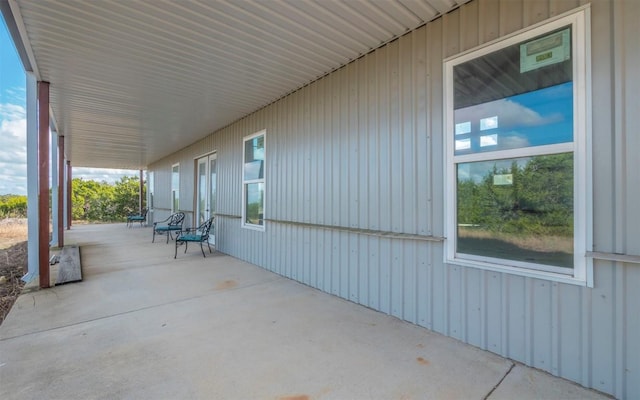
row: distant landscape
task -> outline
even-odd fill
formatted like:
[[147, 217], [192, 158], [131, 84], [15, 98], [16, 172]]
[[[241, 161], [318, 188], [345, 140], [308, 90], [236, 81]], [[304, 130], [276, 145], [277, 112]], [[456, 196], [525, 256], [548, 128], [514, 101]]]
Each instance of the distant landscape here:
[[[27, 196], [11, 194], [0, 195], [0, 325], [4, 320], [15, 301], [21, 293], [24, 283], [21, 279], [27, 271]], [[78, 223], [125, 222], [127, 215], [139, 213], [139, 177], [125, 177], [114, 184], [78, 178], [72, 180], [72, 220]]]

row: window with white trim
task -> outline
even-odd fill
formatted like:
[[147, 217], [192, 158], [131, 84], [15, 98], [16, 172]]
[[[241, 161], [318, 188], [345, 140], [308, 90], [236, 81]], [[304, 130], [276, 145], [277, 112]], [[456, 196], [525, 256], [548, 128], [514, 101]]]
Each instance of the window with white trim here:
[[264, 205], [265, 183], [265, 141], [266, 131], [263, 130], [252, 135], [245, 137], [243, 141], [243, 190], [242, 227], [260, 230], [264, 230]]
[[179, 201], [180, 197], [179, 192], [180, 183], [179, 185], [180, 172], [180, 168], [179, 163], [172, 165], [171, 182], [171, 197], [172, 201], [171, 208], [173, 214], [179, 211]]
[[589, 147], [590, 131], [587, 109], [590, 93], [588, 88], [589, 70], [588, 7], [579, 11], [540, 25], [445, 61], [446, 143], [447, 176], [446, 195], [446, 262], [539, 277], [583, 283], [587, 281], [587, 248], [591, 240]]

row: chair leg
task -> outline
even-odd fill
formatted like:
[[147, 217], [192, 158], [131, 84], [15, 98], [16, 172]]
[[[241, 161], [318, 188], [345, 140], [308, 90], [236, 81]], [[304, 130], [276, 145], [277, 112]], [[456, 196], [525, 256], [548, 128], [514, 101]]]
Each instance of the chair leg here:
[[177, 251], [178, 245], [178, 241], [176, 240], [175, 244], [175, 248], [174, 259], [178, 258], [177, 257]]
[[207, 245], [209, 249], [210, 253], [212, 253], [212, 252], [209, 241], [207, 239]]
[[155, 225], [153, 231], [152, 243], [154, 243], [155, 239], [156, 232], [155, 227]]
[[200, 245], [203, 256], [204, 257], [206, 258], [206, 256], [203, 249], [202, 241], [200, 241]]
[[184, 243], [185, 245], [185, 249], [184, 253], [188, 252], [187, 251], [188, 246], [188, 242], [185, 241]]

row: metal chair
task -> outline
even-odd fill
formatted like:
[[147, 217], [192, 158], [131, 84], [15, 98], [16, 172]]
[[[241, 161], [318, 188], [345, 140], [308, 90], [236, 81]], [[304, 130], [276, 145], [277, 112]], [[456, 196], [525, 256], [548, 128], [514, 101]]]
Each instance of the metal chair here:
[[204, 258], [206, 256], [203, 247], [203, 243], [206, 242], [209, 249], [210, 253], [212, 253], [212, 251], [208, 240], [210, 231], [213, 227], [213, 222], [214, 218], [212, 217], [206, 221], [196, 228], [191, 228], [181, 231], [176, 238], [175, 243], [175, 249], [174, 260], [177, 256], [177, 250], [179, 245], [184, 244], [185, 246], [185, 252], [186, 254], [188, 243], [191, 242], [200, 243], [201, 250]]
[[146, 220], [148, 209], [144, 209], [142, 213], [140, 214], [131, 214], [127, 216], [127, 227], [132, 227], [135, 222], [139, 222], [141, 227]]
[[169, 240], [169, 237], [173, 238], [172, 236], [172, 232], [176, 232], [177, 235], [182, 229], [183, 222], [185, 218], [185, 214], [183, 212], [179, 212], [169, 216], [168, 218], [162, 221], [154, 222], [153, 227], [153, 235], [152, 244], [155, 240], [155, 234], [167, 234], [166, 244]]

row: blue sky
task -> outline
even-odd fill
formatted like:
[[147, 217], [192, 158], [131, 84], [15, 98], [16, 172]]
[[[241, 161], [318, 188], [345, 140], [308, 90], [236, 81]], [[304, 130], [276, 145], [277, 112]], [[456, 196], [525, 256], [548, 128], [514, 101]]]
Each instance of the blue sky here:
[[[26, 158], [26, 93], [25, 86], [26, 80], [24, 70], [8, 32], [4, 21], [0, 16], [0, 194], [16, 194], [27, 195]], [[89, 180], [106, 181], [112, 183], [118, 180], [123, 176], [138, 176], [138, 171], [89, 168], [81, 168], [73, 167], [73, 177]]]

